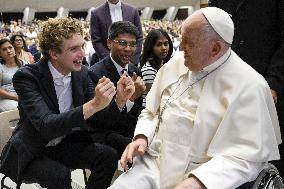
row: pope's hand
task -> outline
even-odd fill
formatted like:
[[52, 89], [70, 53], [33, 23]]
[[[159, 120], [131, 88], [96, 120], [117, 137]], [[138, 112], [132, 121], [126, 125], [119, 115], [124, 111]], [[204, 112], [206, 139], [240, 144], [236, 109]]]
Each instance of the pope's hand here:
[[129, 168], [127, 164], [133, 162], [133, 157], [137, 156], [138, 155], [144, 155], [145, 151], [146, 153], [147, 145], [147, 138], [143, 135], [139, 135], [134, 138], [136, 138], [134, 141], [127, 145], [127, 146], [121, 157], [120, 164], [121, 162], [122, 169], [123, 167], [126, 172]]

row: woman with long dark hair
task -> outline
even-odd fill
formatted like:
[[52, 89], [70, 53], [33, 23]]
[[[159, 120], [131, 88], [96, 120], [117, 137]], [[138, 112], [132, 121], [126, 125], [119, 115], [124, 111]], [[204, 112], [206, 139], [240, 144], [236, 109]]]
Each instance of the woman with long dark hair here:
[[34, 60], [32, 55], [29, 51], [26, 44], [25, 40], [23, 36], [19, 34], [14, 34], [10, 39], [15, 49], [16, 54], [19, 59], [23, 61], [24, 64], [30, 64], [34, 63]]
[[166, 31], [162, 29], [152, 29], [148, 34], [143, 45], [143, 50], [140, 63], [140, 66], [142, 74], [143, 81], [145, 82], [146, 88], [146, 89], [143, 95], [143, 107], [145, 107], [145, 98], [152, 85], [153, 82], [160, 67], [170, 59], [173, 51], [173, 45], [171, 39]]
[[0, 42], [0, 95], [0, 112], [16, 109], [18, 104], [17, 99], [18, 101], [18, 97], [13, 87], [12, 80], [13, 76], [22, 64], [22, 61], [18, 59], [16, 55], [15, 50], [11, 42], [7, 39], [1, 39]]

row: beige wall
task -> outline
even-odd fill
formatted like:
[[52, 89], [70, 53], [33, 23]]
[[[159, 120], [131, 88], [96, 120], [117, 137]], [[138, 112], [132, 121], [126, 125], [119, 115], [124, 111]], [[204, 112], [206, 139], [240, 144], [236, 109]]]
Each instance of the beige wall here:
[[[105, 2], [105, 0], [0, 0], [0, 11], [5, 12], [22, 12], [25, 7], [29, 7], [34, 8], [36, 12], [40, 12], [57, 11], [58, 7], [63, 7], [67, 8], [71, 11], [82, 11], [87, 10], [91, 7], [96, 7]], [[152, 7], [156, 9], [166, 9], [171, 6], [177, 6], [175, 7], [185, 6], [189, 6], [196, 5], [201, 0], [122, 0], [122, 1], [133, 5], [140, 9], [147, 7]]]

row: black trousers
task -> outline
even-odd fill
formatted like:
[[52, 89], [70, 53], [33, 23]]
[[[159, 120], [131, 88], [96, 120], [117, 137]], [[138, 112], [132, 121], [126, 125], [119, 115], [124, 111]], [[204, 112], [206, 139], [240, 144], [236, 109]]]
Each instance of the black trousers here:
[[86, 189], [105, 189], [110, 185], [113, 175], [117, 167], [117, 162], [118, 156], [115, 150], [110, 147], [100, 144], [94, 143], [91, 141], [77, 140], [75, 141], [70, 138], [65, 139], [56, 146], [46, 147], [42, 150], [41, 154], [32, 161], [26, 169], [24, 176], [24, 181], [34, 182], [38, 183], [43, 187], [50, 189], [71, 189], [71, 169], [84, 169], [86, 168], [91, 170], [91, 174], [86, 185]]
[[125, 136], [124, 136], [121, 134], [113, 132], [109, 132], [107, 133], [94, 133], [93, 132], [92, 137], [95, 142], [109, 146], [116, 150], [118, 155], [118, 160], [119, 160], [126, 147], [132, 140], [133, 139]]

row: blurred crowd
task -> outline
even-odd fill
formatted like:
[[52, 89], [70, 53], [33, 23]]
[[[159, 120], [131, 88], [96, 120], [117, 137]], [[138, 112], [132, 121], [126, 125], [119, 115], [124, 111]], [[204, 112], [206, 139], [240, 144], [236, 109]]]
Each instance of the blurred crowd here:
[[[6, 38], [10, 40], [13, 36], [17, 36], [23, 40], [21, 47], [23, 50], [31, 54], [33, 60], [28, 61], [22, 60], [26, 63], [31, 63], [36, 62], [41, 58], [40, 49], [38, 43], [38, 35], [41, 31], [40, 27], [42, 20], [34, 20], [31, 24], [27, 25], [22, 23], [21, 19], [17, 20], [12, 20], [8, 23], [0, 22], [0, 39]], [[152, 29], [157, 29], [161, 28], [167, 31], [172, 40], [173, 44], [173, 54], [179, 50], [180, 36], [180, 27], [183, 20], [176, 20], [172, 22], [165, 20], [142, 20], [141, 23], [142, 23], [143, 37], [144, 39]], [[93, 56], [92, 56], [95, 52], [92, 45], [90, 35], [89, 33], [90, 23], [81, 19], [81, 22], [85, 32], [86, 47], [85, 51], [86, 55], [86, 62], [90, 65], [92, 61]]]

